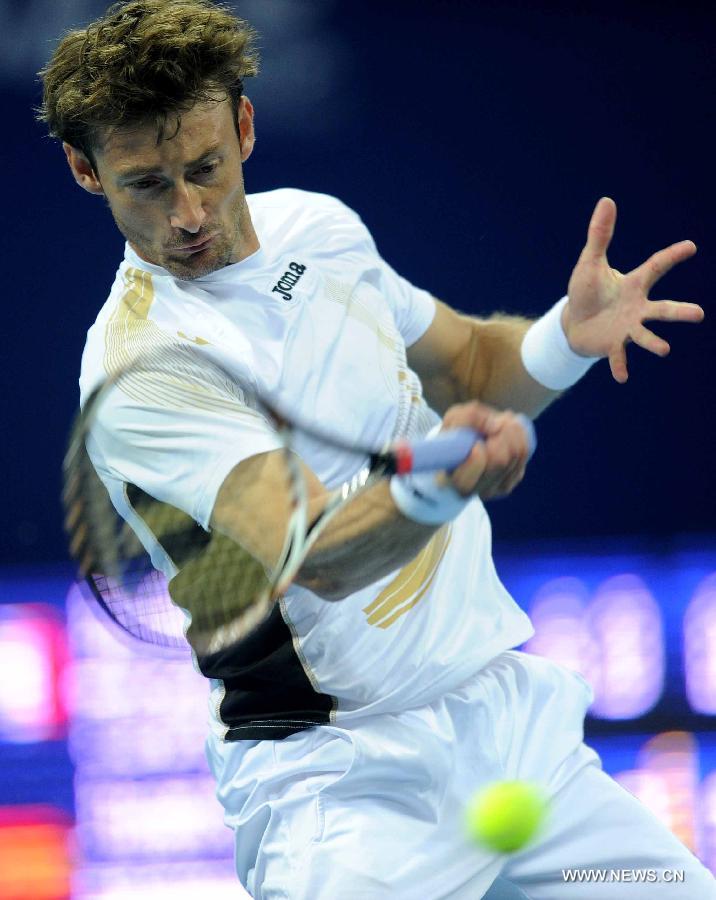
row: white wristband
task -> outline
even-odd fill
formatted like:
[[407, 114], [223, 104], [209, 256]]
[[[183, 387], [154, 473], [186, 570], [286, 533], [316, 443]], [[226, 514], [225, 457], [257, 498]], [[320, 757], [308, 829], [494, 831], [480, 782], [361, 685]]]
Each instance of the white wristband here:
[[470, 496], [465, 497], [460, 494], [449, 484], [441, 485], [437, 483], [433, 471], [392, 477], [390, 481], [390, 491], [396, 505], [403, 515], [416, 522], [428, 525], [440, 525], [455, 518], [471, 500]]
[[522, 362], [530, 376], [545, 387], [552, 390], [563, 390], [575, 384], [600, 357], [584, 357], [574, 352], [569, 345], [561, 323], [562, 312], [569, 298], [565, 296], [543, 316], [531, 325], [524, 336], [521, 347]]

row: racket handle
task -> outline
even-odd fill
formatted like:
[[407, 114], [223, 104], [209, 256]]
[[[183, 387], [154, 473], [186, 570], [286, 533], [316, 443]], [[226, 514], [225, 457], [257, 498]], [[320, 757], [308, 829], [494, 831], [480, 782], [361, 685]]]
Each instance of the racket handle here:
[[[431, 439], [417, 441], [411, 444], [412, 458], [411, 471], [416, 472], [445, 470], [452, 471], [466, 460], [476, 442], [484, 439], [482, 435], [470, 428], [459, 428], [440, 432]], [[536, 448], [536, 436], [533, 422], [526, 416], [518, 413], [517, 417], [525, 431], [527, 437], [530, 459]]]

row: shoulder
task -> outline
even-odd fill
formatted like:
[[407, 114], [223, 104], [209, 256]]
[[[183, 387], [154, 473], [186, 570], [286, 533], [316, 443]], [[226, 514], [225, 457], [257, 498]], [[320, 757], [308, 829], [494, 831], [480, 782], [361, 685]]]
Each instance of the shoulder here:
[[122, 283], [122, 265], [117, 272], [108, 296], [87, 332], [81, 360], [79, 383], [80, 391], [80, 404], [82, 405], [91, 392], [95, 389], [105, 376], [103, 365], [107, 324], [110, 320], [121, 295]]
[[358, 214], [337, 198], [327, 194], [287, 188], [247, 195], [247, 200], [254, 225], [262, 242], [280, 240], [282, 244], [290, 243], [335, 249], [339, 246], [346, 249], [352, 245], [374, 247], [371, 235]]
[[287, 216], [296, 216], [315, 219], [327, 216], [343, 217], [360, 222], [358, 215], [339, 199], [327, 194], [291, 188], [281, 188], [275, 190], [247, 195], [247, 201], [252, 215], [280, 218]]
[[95, 320], [88, 330], [81, 360], [80, 377], [80, 400], [81, 404], [113, 367], [110, 363], [113, 355], [127, 353], [141, 341], [150, 339], [154, 326], [151, 313], [155, 297], [155, 277], [151, 272], [130, 265], [126, 258], [120, 264], [106, 300], [98, 312]]

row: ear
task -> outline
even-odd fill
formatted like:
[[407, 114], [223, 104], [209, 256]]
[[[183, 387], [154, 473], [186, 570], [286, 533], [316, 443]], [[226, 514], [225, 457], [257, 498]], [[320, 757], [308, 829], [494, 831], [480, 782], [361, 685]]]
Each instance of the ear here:
[[241, 158], [242, 163], [248, 159], [254, 147], [255, 137], [253, 121], [254, 121], [254, 109], [252, 104], [248, 97], [242, 96], [240, 100], [238, 112], [238, 119], [240, 140]]
[[64, 141], [63, 146], [66, 157], [74, 178], [78, 185], [90, 193], [97, 195], [103, 195], [104, 193], [101, 183], [90, 162], [82, 152]]

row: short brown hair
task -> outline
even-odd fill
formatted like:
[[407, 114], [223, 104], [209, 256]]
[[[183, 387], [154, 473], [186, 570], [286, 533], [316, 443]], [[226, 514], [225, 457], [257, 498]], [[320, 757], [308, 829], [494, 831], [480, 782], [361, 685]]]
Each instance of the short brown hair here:
[[82, 151], [96, 169], [93, 151], [99, 146], [101, 131], [153, 121], [158, 125], [158, 141], [162, 139], [168, 115], [179, 117], [198, 101], [229, 97], [236, 110], [243, 90], [243, 79], [258, 72], [258, 54], [255, 48], [256, 34], [252, 27], [224, 7], [207, 0], [133, 0], [112, 5], [103, 16], [83, 29], [71, 31], [63, 37], [49, 62], [39, 74], [43, 82], [43, 103], [37, 111], [39, 120], [46, 122], [51, 135]]

